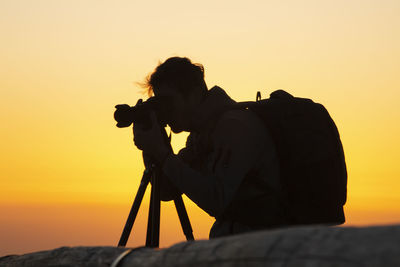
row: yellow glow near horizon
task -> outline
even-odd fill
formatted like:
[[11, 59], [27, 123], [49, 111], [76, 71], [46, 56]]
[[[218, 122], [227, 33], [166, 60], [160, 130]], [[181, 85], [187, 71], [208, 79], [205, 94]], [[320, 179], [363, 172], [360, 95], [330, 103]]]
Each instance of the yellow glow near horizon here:
[[[346, 225], [400, 223], [400, 201], [398, 152], [400, 148], [400, 111], [397, 103], [400, 96], [400, 2], [395, 0], [337, 1], [331, 3], [316, 0], [296, 1], [204, 1], [196, 4], [186, 1], [96, 1], [6, 0], [0, 2], [0, 31], [2, 38], [0, 45], [0, 118], [2, 122], [0, 168], [0, 255], [52, 248], [63, 245], [116, 245], [143, 171], [141, 153], [133, 146], [131, 129], [116, 129], [113, 117], [114, 105], [120, 103], [134, 104], [138, 98], [144, 98], [135, 82], [140, 81], [162, 61], [171, 56], [186, 56], [204, 65], [207, 85], [220, 85], [237, 101], [253, 100], [257, 91], [262, 91], [263, 97], [273, 90], [282, 88], [297, 96], [310, 98], [325, 105], [336, 122], [341, 134], [347, 161], [349, 177]], [[164, 211], [161, 245], [165, 246], [184, 239], [171, 203], [166, 203]], [[187, 207], [197, 238], [206, 238], [212, 219], [186, 199]], [[144, 238], [146, 213], [134, 226], [140, 238], [130, 241], [132, 245], [140, 245]], [[173, 135], [173, 145], [176, 151], [184, 145], [186, 135]], [[143, 210], [149, 202], [145, 198]]]

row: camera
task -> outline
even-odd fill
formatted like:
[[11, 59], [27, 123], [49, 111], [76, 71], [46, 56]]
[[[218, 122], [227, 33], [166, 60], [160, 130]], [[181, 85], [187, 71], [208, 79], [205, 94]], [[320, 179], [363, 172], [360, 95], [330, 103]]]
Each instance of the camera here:
[[143, 102], [141, 98], [135, 106], [130, 106], [126, 104], [119, 104], [115, 106], [114, 118], [117, 122], [117, 128], [129, 127], [132, 123], [135, 124], [135, 123], [140, 124], [144, 126], [144, 128], [151, 128], [151, 120], [150, 116], [151, 112], [155, 112], [156, 117], [158, 121], [161, 126], [165, 126], [167, 124], [169, 117], [171, 113], [170, 97], [164, 96], [154, 96]]

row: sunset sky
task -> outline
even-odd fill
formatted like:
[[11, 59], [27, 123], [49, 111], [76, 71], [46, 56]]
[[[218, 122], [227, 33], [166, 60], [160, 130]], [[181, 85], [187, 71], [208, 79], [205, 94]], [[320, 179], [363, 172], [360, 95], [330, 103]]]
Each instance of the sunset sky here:
[[[206, 82], [210, 88], [215, 85], [222, 87], [237, 101], [254, 100], [258, 90], [265, 98], [273, 90], [284, 89], [297, 96], [310, 98], [325, 105], [339, 128], [348, 165], [348, 201], [345, 207], [347, 221], [345, 226], [400, 223], [400, 166], [399, 161], [400, 137], [400, 0], [342, 0], [330, 1], [310, 0], [184, 1], [28, 0], [0, 0], [0, 150], [0, 255], [18, 254], [63, 246], [116, 245], [119, 238], [143, 172], [141, 153], [133, 144], [131, 128], [118, 129], [113, 118], [114, 106], [120, 103], [134, 105], [139, 98], [145, 98], [136, 82], [141, 82], [159, 63], [172, 56], [186, 56], [204, 65]], [[185, 239], [172, 203], [163, 203], [161, 214], [161, 246], [168, 246]], [[207, 238], [213, 219], [186, 198], [184, 198], [197, 240]], [[144, 246], [148, 204], [147, 194], [127, 246]], [[172, 136], [175, 153], [184, 145], [186, 134]]]

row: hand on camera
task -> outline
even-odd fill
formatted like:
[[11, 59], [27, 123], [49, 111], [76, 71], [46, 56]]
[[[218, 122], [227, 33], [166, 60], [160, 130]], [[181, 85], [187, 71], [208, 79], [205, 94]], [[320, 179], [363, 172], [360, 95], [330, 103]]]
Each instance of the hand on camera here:
[[159, 164], [162, 164], [167, 156], [172, 152], [170, 148], [166, 143], [166, 136], [165, 130], [161, 128], [154, 112], [151, 112], [150, 116], [151, 122], [151, 129], [144, 129], [143, 125], [139, 124], [134, 124], [133, 129], [134, 138], [134, 142], [138, 149], [142, 150], [146, 155], [151, 157], [155, 159]]

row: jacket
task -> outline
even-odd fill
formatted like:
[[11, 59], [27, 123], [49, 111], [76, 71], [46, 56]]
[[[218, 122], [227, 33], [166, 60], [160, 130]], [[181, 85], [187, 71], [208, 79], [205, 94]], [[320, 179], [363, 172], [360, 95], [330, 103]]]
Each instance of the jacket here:
[[281, 186], [279, 179], [279, 163], [274, 144], [269, 133], [264, 124], [252, 111], [245, 109], [226, 109], [225, 107], [235, 103], [220, 87], [216, 86], [209, 90], [207, 96], [193, 116], [193, 122], [197, 131], [192, 132], [188, 137], [186, 145], [177, 155], [169, 155], [163, 163], [163, 172], [176, 187], [216, 220], [210, 232], [210, 238], [260, 229], [277, 227], [285, 224], [285, 216], [280, 194]]

